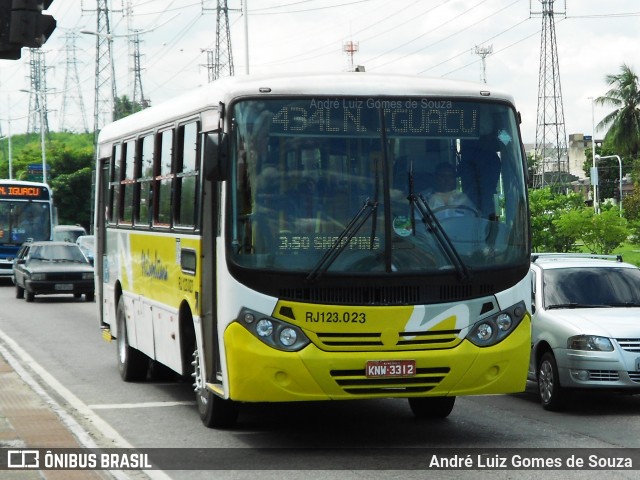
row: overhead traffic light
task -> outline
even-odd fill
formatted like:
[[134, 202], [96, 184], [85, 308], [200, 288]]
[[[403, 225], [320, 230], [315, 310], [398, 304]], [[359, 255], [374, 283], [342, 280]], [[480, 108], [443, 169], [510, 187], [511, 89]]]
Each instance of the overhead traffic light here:
[[44, 44], [53, 32], [56, 26], [56, 21], [52, 16], [41, 13], [49, 8], [53, 0], [0, 0], [0, 58], [11, 59], [20, 59], [21, 47], [38, 48]]
[[11, 8], [12, 0], [0, 0], [0, 58], [5, 59], [19, 59], [21, 55], [21, 45], [13, 45], [9, 43], [11, 15], [12, 11]]

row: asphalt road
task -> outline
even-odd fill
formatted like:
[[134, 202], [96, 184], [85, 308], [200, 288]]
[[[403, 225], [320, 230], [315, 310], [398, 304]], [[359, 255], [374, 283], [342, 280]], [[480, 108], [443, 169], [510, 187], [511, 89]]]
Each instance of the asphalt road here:
[[[52, 397], [73, 415], [99, 446], [112, 447], [210, 449], [201, 451], [221, 464], [214, 474], [216, 479], [256, 478], [285, 480], [296, 478], [312, 479], [427, 478], [538, 478], [541, 472], [533, 470], [480, 469], [475, 471], [438, 470], [434, 471], [415, 470], [419, 457], [441, 448], [479, 448], [495, 452], [499, 458], [511, 449], [561, 449], [640, 448], [640, 395], [624, 396], [612, 394], [576, 395], [571, 410], [561, 413], [546, 412], [540, 407], [532, 384], [524, 394], [459, 398], [449, 419], [434, 422], [416, 421], [405, 400], [396, 399], [288, 404], [243, 405], [237, 427], [229, 430], [206, 429], [199, 420], [190, 384], [165, 381], [123, 383], [117, 372], [115, 344], [109, 344], [100, 337], [95, 303], [64, 296], [36, 297], [34, 304], [16, 299], [12, 282], [0, 280], [0, 340], [16, 346], [15, 354], [44, 386]], [[637, 478], [637, 464], [635, 470], [597, 471], [552, 470], [553, 478]], [[196, 470], [153, 472], [155, 478], [191, 479], [212, 478], [211, 471]], [[186, 459], [200, 451], [185, 450]]]

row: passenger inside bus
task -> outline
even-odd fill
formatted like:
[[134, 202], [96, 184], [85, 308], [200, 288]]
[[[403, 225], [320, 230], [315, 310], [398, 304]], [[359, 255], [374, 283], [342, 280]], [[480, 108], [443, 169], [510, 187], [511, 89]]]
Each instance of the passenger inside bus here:
[[480, 138], [472, 141], [463, 141], [461, 146], [459, 170], [462, 187], [466, 194], [471, 198], [482, 217], [492, 220], [496, 219], [496, 207], [494, 197], [496, 193], [502, 167], [499, 151], [511, 140], [507, 137], [501, 136], [491, 115], [485, 113], [479, 118]]
[[252, 189], [254, 197], [251, 201], [252, 230], [251, 247], [248, 248], [256, 253], [265, 253], [273, 250], [277, 232], [289, 229], [288, 223], [290, 214], [294, 205], [286, 195], [281, 190], [281, 184], [282, 180], [276, 166], [267, 163], [258, 176]]

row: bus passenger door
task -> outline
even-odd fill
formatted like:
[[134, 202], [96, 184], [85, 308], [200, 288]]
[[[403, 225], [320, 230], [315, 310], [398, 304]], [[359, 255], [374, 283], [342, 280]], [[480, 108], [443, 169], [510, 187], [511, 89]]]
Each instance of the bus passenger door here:
[[107, 328], [108, 326], [104, 321], [104, 269], [106, 237], [106, 212], [109, 187], [109, 158], [103, 158], [99, 160], [97, 171], [98, 176], [95, 180], [94, 226], [95, 244], [94, 264], [95, 296], [98, 309], [101, 328]]

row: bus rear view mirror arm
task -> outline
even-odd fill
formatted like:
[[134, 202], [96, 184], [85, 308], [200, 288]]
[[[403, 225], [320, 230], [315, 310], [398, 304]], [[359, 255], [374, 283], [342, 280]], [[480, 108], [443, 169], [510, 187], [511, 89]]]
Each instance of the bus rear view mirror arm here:
[[221, 181], [226, 180], [228, 172], [227, 164], [228, 162], [228, 143], [226, 134], [219, 132], [210, 132], [205, 134], [204, 145], [204, 159], [203, 163], [205, 179], [210, 180], [214, 180]]

